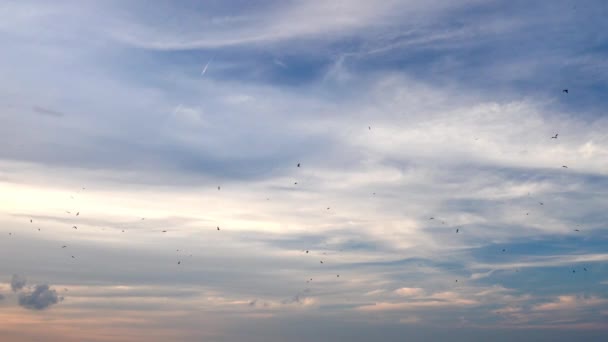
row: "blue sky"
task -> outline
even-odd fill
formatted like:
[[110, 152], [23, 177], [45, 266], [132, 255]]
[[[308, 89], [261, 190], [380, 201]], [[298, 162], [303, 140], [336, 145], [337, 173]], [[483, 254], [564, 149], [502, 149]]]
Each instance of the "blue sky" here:
[[270, 1], [6, 1], [0, 5], [0, 224], [0, 310], [2, 335], [13, 341], [155, 341], [178, 340], [233, 341], [401, 341], [405, 335], [416, 341], [445, 340], [601, 341], [608, 329], [607, 204], [608, 121], [605, 115], [608, 74], [608, 4], [601, 1], [500, 1], [496, 0]]

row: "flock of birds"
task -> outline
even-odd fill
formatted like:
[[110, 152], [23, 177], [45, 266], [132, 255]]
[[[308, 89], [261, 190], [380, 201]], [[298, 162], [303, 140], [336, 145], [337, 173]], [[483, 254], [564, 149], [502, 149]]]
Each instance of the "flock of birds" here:
[[[457, 234], [461, 233], [461, 227], [457, 227], [454, 232]], [[558, 139], [559, 135], [557, 132], [555, 135], [551, 136], [551, 139]], [[203, 70], [203, 74], [204, 74], [211, 61], [209, 61]], [[313, 278], [307, 278], [306, 283], [309, 283], [313, 281]], [[306, 254], [310, 254], [310, 249], [302, 250]], [[60, 249], [64, 249], [68, 248], [68, 245], [62, 245]], [[78, 230], [78, 226], [76, 225], [71, 226], [74, 230]], [[181, 265], [183, 260], [178, 260], [176, 265]], [[568, 89], [563, 89], [563, 93], [568, 94]], [[80, 216], [80, 211], [77, 211], [74, 216]], [[319, 264], [325, 264], [324, 260], [319, 260]], [[218, 185], [216, 190], [220, 191], [222, 187]], [[215, 227], [217, 231], [221, 230], [219, 225]], [[296, 167], [299, 168], [301, 167], [301, 163], [297, 163]], [[66, 211], [64, 212], [71, 215], [73, 211]], [[580, 229], [577, 228], [573, 230], [576, 232], [580, 232]], [[502, 250], [503, 254], [507, 251], [505, 247]], [[429, 220], [435, 220], [435, 217], [429, 217]], [[82, 186], [81, 191], [87, 190], [86, 188]], [[161, 233], [167, 233], [167, 230], [162, 230]], [[72, 260], [77, 258], [73, 255], [71, 255]], [[542, 206], [545, 204], [542, 202], [537, 202]], [[587, 273], [587, 268], [585, 267], [582, 269]], [[572, 273], [576, 273], [576, 269], [572, 269]], [[34, 222], [32, 218], [29, 219], [30, 223]], [[562, 165], [562, 168], [569, 168], [565, 165]], [[336, 277], [339, 278], [341, 274], [336, 274]], [[368, 130], [372, 130], [371, 126], [368, 126]], [[325, 209], [330, 211], [330, 206]], [[442, 224], [445, 224], [445, 221], [441, 221]], [[141, 218], [142, 222], [146, 218]], [[40, 232], [40, 227], [36, 229]], [[123, 234], [125, 232], [123, 228], [122, 230]], [[12, 235], [12, 232], [9, 232], [9, 235]], [[297, 180], [294, 185], [298, 184]], [[457, 278], [454, 282], [458, 282]], [[377, 194], [374, 191], [373, 195]], [[178, 248], [177, 252], [181, 251]], [[326, 255], [326, 252], [321, 254]], [[72, 195], [71, 197], [73, 200], [74, 198]], [[530, 215], [527, 212], [526, 215]]]

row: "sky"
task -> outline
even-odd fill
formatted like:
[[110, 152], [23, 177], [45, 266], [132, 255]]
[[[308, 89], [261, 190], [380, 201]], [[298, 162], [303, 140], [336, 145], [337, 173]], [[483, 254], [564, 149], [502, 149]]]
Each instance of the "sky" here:
[[511, 1], [493, 0], [355, 0], [59, 1], [5, 0], [0, 5], [0, 317], [2, 341], [208, 341], [212, 342], [407, 341], [603, 341], [608, 333], [608, 115], [608, 3], [600, 0]]

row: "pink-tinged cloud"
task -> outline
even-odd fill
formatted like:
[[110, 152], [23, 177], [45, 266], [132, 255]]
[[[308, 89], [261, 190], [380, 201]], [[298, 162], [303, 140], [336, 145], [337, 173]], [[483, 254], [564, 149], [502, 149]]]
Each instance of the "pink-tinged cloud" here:
[[555, 311], [572, 310], [581, 308], [590, 307], [608, 304], [608, 299], [593, 297], [586, 298], [571, 295], [567, 296], [559, 296], [556, 301], [537, 305], [532, 308], [532, 311]]
[[395, 290], [395, 293], [401, 296], [408, 297], [420, 296], [424, 294], [424, 290], [421, 288], [410, 288], [405, 287]]

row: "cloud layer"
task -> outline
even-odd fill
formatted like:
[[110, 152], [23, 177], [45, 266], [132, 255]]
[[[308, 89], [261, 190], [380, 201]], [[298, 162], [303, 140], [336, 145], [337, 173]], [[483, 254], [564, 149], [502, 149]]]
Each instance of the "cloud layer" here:
[[444, 1], [186, 1], [180, 2], [60, 1], [52, 4], [27, 0], [0, 4], [0, 42], [4, 47], [0, 73], [0, 269], [27, 275], [31, 288], [16, 274], [0, 291], [10, 294], [2, 302], [2, 335], [17, 340], [165, 341], [170, 340], [247, 341], [400, 341], [405, 334], [413, 340], [602, 340], [606, 327], [606, 252], [608, 124], [603, 111], [606, 106], [608, 7], [604, 2]]

